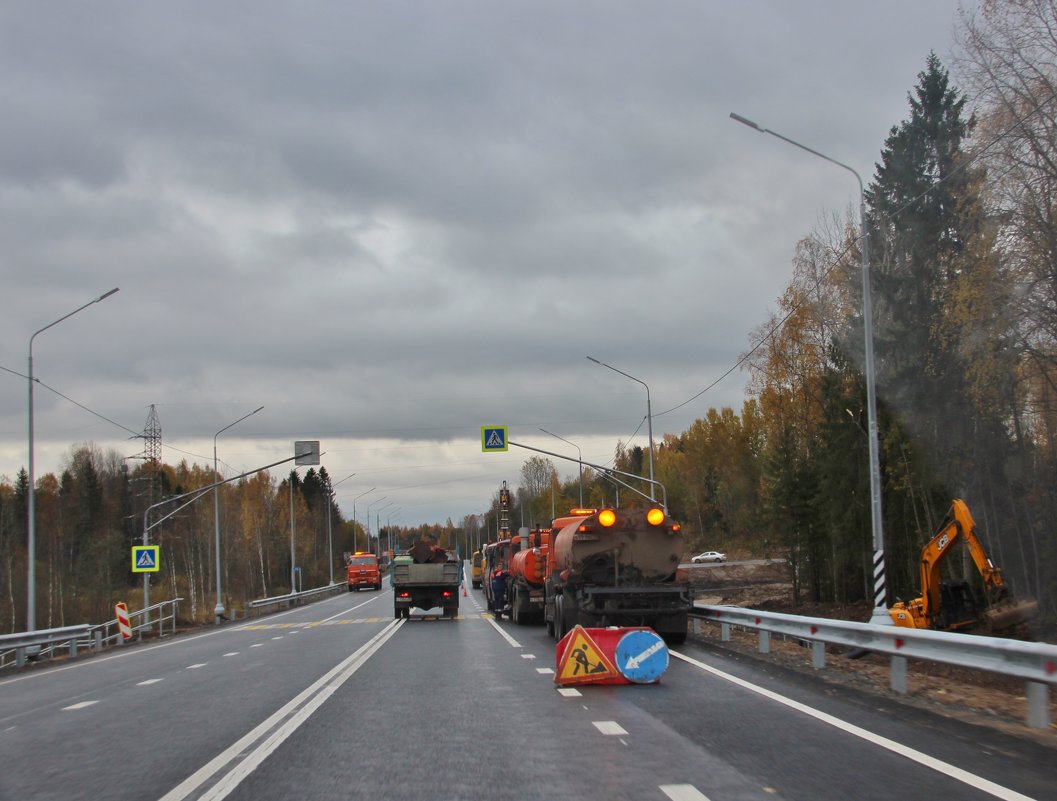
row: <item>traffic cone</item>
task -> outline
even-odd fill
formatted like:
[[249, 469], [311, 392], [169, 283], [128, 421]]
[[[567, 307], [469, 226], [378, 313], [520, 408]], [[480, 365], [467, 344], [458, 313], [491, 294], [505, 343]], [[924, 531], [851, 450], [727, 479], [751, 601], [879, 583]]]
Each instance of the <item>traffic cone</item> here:
[[468, 593], [467, 588], [465, 583], [464, 581], [462, 585], [463, 591], [463, 597], [467, 597]]

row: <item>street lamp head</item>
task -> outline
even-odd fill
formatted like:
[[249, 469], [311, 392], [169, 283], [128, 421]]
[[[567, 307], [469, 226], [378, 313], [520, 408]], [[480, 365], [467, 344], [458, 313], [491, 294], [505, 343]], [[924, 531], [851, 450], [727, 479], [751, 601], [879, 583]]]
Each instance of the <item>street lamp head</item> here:
[[97, 298], [95, 302], [99, 302], [113, 295], [119, 291], [119, 287], [115, 287], [102, 295], [98, 298]]
[[763, 128], [755, 122], [733, 112], [729, 113], [730, 118], [756, 130], [762, 132], [766, 132]]

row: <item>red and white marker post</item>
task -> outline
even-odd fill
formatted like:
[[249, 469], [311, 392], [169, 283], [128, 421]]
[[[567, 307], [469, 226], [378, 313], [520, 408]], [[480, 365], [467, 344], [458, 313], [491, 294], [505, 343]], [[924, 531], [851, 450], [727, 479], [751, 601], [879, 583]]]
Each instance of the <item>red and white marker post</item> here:
[[126, 604], [123, 602], [118, 602], [115, 606], [116, 617], [119, 630], [123, 640], [127, 640], [131, 639], [132, 635], [129, 616]]

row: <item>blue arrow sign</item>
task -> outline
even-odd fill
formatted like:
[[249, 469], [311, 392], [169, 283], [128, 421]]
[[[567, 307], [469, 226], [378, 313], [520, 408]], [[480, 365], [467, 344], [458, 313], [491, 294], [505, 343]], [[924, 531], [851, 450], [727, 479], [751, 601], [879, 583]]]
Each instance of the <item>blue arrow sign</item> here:
[[624, 677], [634, 683], [651, 683], [657, 681], [666, 670], [669, 662], [668, 649], [662, 638], [651, 630], [635, 630], [627, 633], [619, 641], [615, 650], [615, 660], [617, 668]]

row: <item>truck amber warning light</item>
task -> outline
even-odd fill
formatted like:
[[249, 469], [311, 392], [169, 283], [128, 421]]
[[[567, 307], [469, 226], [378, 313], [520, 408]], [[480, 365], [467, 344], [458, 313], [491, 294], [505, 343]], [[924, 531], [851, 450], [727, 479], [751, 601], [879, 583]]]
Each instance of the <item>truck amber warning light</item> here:
[[598, 520], [599, 524], [606, 528], [611, 527], [616, 523], [616, 513], [610, 509], [605, 509], [598, 513]]
[[647, 514], [647, 521], [652, 525], [656, 526], [660, 525], [664, 522], [665, 514], [663, 510], [655, 507], [650, 509]]

